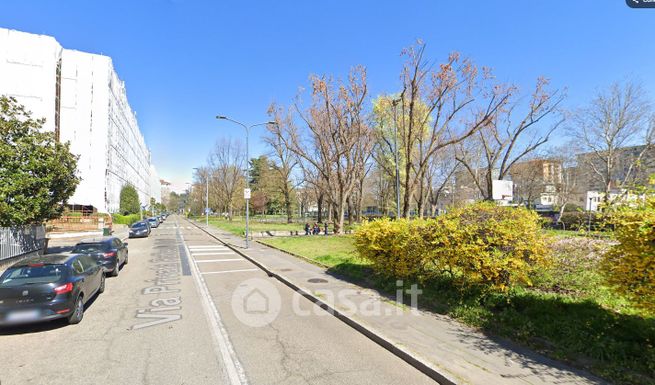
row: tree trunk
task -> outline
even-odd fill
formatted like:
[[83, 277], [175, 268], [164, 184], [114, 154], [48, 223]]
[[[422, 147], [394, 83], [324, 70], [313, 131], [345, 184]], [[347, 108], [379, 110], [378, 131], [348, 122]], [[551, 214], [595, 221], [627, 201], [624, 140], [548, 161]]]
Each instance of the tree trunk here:
[[287, 223], [292, 223], [292, 218], [293, 212], [292, 214], [291, 205], [290, 194], [287, 190], [284, 195], [285, 201], [285, 205], [287, 216]]
[[323, 201], [324, 201], [323, 194], [321, 194], [318, 196], [317, 203], [317, 221], [320, 223], [322, 223], [322, 219]]
[[349, 225], [352, 225], [353, 219], [353, 212], [352, 208], [351, 199], [349, 196], [346, 201], [347, 203], [348, 221]]
[[334, 214], [334, 204], [330, 201], [328, 201], [327, 208], [328, 220], [327, 218], [328, 223], [333, 222]]

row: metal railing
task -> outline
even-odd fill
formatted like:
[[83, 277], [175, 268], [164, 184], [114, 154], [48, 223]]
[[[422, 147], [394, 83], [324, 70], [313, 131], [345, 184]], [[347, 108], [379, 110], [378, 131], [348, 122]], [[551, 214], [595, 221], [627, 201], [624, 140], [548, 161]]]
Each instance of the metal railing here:
[[44, 248], [46, 239], [45, 234], [45, 227], [42, 225], [31, 225], [32, 226], [9, 227], [11, 228], [0, 227], [0, 261], [19, 256], [25, 254], [42, 250]]

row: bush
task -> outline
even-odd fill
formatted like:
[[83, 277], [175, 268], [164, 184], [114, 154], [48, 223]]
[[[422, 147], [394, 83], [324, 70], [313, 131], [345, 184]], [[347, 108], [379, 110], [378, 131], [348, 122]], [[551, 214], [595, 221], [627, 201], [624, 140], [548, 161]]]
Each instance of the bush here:
[[447, 242], [438, 249], [436, 259], [448, 262], [446, 266], [460, 272], [466, 284], [479, 284], [493, 290], [506, 291], [515, 285], [531, 285], [530, 275], [536, 266], [546, 265], [547, 253], [545, 238], [541, 231], [540, 219], [537, 214], [527, 209], [502, 207], [490, 202], [483, 202], [451, 211], [445, 220], [450, 223], [440, 227], [445, 230]]
[[355, 235], [355, 245], [361, 256], [372, 262], [374, 269], [383, 275], [399, 278], [414, 277], [423, 279], [446, 272], [461, 286], [481, 286], [489, 290], [506, 291], [516, 285], [531, 285], [530, 275], [536, 267], [547, 265], [545, 238], [540, 230], [540, 221], [538, 215], [526, 209], [501, 207], [489, 202], [483, 202], [457, 209], [434, 219], [408, 221], [404, 220], [394, 221], [387, 219], [364, 223]]
[[134, 223], [140, 220], [141, 218], [139, 214], [124, 215], [118, 214], [112, 214], [112, 222], [115, 224], [124, 224], [130, 226]]
[[607, 221], [607, 217], [605, 214], [598, 212], [592, 212], [592, 213], [580, 211], [565, 211], [560, 218], [559, 223], [562, 223], [564, 230], [587, 230], [589, 226], [589, 218], [591, 214], [591, 230], [603, 230]]
[[423, 272], [428, 257], [426, 248], [427, 244], [421, 237], [422, 231], [426, 221], [410, 221], [403, 219], [395, 221], [386, 218], [364, 223], [355, 234], [355, 246], [361, 256], [372, 263], [375, 270], [382, 275], [400, 279], [420, 276]]
[[610, 215], [610, 223], [615, 226], [615, 236], [618, 243], [610, 248], [604, 256], [601, 266], [603, 273], [611, 287], [629, 300], [637, 307], [651, 313], [655, 313], [655, 198], [651, 198], [638, 207], [620, 207]]

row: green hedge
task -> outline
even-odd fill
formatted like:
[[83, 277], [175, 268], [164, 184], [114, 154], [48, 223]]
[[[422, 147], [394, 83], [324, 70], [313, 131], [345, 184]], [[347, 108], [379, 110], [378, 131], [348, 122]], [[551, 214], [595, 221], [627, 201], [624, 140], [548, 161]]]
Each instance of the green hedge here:
[[124, 224], [130, 226], [134, 223], [140, 220], [141, 218], [139, 214], [124, 215], [118, 214], [112, 214], [112, 220], [114, 224]]
[[591, 231], [607, 230], [606, 222], [608, 218], [605, 214], [598, 212], [587, 212], [575, 211], [573, 212], [564, 212], [560, 218], [560, 222], [563, 226], [565, 230], [570, 230], [577, 231], [582, 229], [587, 230], [589, 226], [590, 215], [591, 217]]

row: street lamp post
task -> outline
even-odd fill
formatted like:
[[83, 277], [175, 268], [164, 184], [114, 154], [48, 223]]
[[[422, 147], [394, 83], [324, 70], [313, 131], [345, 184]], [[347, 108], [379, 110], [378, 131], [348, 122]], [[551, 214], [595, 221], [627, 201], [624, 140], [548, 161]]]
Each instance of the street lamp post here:
[[[206, 225], [207, 230], [209, 228], [208, 224], [208, 220], [209, 210], [208, 204], [209, 180], [209, 172], [208, 170], [206, 176], [205, 174], [206, 184], [206, 190], [205, 199], [206, 203], [205, 207]], [[199, 172], [200, 172], [200, 168], [192, 168], [195, 170]]]
[[248, 190], [248, 195], [244, 189], [244, 196], [246, 203], [246, 227], [245, 232], [246, 248], [249, 248], [249, 202], [250, 198], [249, 189], [250, 189], [249, 182], [250, 174], [249, 151], [249, 132], [251, 128], [258, 126], [273, 124], [277, 124], [276, 122], [272, 121], [256, 124], [248, 126], [240, 122], [227, 117], [228, 116], [218, 115], [217, 114], [216, 119], [229, 121], [241, 126], [245, 129], [246, 133], [246, 159], [247, 165], [246, 186], [246, 190]]

